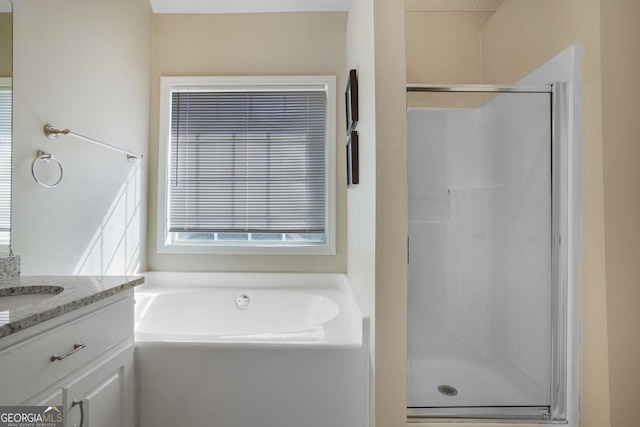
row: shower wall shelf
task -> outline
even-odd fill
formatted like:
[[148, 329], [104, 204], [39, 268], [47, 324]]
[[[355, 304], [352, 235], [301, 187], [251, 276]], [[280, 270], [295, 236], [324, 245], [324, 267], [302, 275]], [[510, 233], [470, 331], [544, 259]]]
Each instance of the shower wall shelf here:
[[130, 160], [139, 159], [139, 160], [143, 159], [143, 155], [131, 152], [123, 149], [76, 133], [68, 129], [61, 130], [56, 128], [49, 124], [44, 125], [44, 133], [48, 138], [53, 140], [57, 139], [61, 135], [70, 135], [82, 140], [84, 140], [101, 146], [116, 151], [126, 154], [129, 161]]

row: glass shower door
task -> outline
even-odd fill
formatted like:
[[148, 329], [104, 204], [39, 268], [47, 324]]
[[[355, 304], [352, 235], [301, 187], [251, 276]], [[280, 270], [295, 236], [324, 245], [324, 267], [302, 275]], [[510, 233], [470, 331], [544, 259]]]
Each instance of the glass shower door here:
[[409, 226], [410, 248], [408, 303], [408, 404], [411, 413], [429, 416], [477, 417], [501, 418], [517, 414], [519, 418], [544, 418], [551, 404], [552, 352], [552, 316], [553, 274], [551, 93], [505, 93], [495, 95], [466, 94], [463, 108], [413, 108], [408, 111]]

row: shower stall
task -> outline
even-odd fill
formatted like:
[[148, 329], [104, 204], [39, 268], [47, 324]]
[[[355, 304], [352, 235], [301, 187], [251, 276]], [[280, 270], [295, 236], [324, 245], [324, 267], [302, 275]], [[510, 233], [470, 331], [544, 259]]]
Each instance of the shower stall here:
[[566, 418], [567, 318], [566, 251], [562, 238], [566, 230], [566, 156], [567, 132], [565, 83], [534, 86], [437, 86], [409, 85], [410, 101], [418, 106], [408, 108], [409, 270], [408, 302], [408, 417], [534, 420], [561, 421]]

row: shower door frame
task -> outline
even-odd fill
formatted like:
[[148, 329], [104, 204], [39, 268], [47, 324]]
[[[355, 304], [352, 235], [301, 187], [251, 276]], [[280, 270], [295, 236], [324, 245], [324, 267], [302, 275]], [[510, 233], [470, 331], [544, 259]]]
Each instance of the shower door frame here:
[[569, 135], [568, 84], [563, 82], [554, 82], [546, 85], [534, 86], [500, 85], [437, 85], [407, 84], [407, 92], [437, 92], [482, 93], [546, 93], [550, 95], [551, 161], [551, 306], [551, 373], [550, 406], [538, 407], [407, 407], [407, 415], [409, 421], [428, 421], [461, 419], [484, 421], [541, 421], [548, 424], [566, 424], [567, 417], [568, 361], [567, 343], [568, 339], [568, 225], [568, 153]]

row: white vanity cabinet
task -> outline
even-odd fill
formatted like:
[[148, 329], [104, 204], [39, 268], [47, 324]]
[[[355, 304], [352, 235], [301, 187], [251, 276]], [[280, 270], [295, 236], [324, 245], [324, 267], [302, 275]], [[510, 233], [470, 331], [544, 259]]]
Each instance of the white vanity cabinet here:
[[133, 427], [135, 423], [134, 408], [133, 341], [133, 289], [115, 295], [0, 339], [0, 405], [38, 405], [57, 406], [62, 408], [66, 427]]

